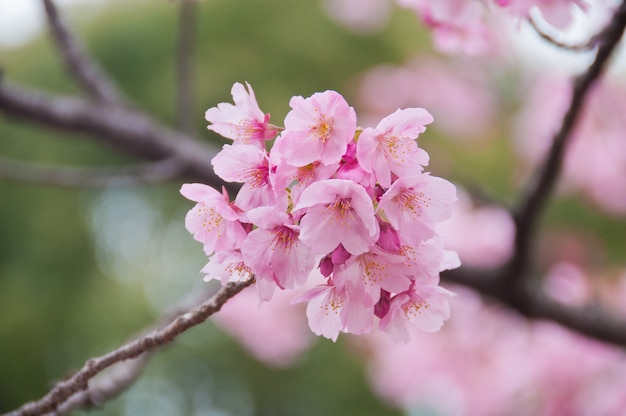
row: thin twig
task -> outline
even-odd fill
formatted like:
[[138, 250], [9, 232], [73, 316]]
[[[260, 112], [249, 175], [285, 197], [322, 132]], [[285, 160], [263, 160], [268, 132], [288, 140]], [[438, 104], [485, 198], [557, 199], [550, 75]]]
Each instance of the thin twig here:
[[186, 133], [191, 133], [193, 130], [194, 110], [194, 94], [193, 81], [194, 73], [193, 69], [194, 55], [194, 44], [196, 28], [196, 11], [197, 7], [196, 0], [180, 0], [179, 10], [178, 37], [176, 59], [177, 81], [176, 96], [176, 124], [179, 130]]
[[62, 57], [70, 73], [80, 86], [92, 97], [102, 102], [112, 104], [118, 104], [122, 102], [121, 95], [113, 83], [98, 66], [85, 52], [81, 44], [70, 32], [63, 22], [53, 1], [54, 0], [42, 0], [53, 38]]
[[[130, 387], [139, 376], [155, 352], [153, 351], [148, 353], [144, 353], [135, 358], [119, 362], [91, 379], [86, 390], [74, 394], [59, 406], [54, 412], [50, 412], [45, 416], [62, 416], [74, 410], [101, 406], [108, 401], [113, 399]], [[167, 311], [159, 321], [149, 329], [132, 338], [137, 338], [155, 330], [162, 329], [183, 313], [202, 304], [215, 294], [216, 288], [205, 286], [204, 290], [192, 293], [177, 303], [174, 307]]]
[[202, 323], [210, 316], [219, 311], [228, 300], [253, 283], [255, 279], [251, 278], [243, 282], [232, 282], [223, 287], [210, 299], [186, 313], [179, 316], [172, 322], [162, 329], [153, 331], [147, 335], [120, 347], [102, 356], [87, 360], [84, 366], [69, 379], [59, 383], [45, 396], [40, 400], [28, 403], [7, 415], [12, 416], [37, 416], [56, 411], [58, 407], [76, 393], [86, 390], [90, 380], [105, 369], [116, 363], [126, 360], [132, 359], [170, 342], [189, 329]]
[[549, 43], [562, 49], [567, 50], [579, 52], [591, 50], [597, 46], [601, 34], [597, 34], [593, 36], [583, 43], [578, 44], [566, 43], [559, 40], [554, 37], [543, 30], [538, 23], [534, 16], [529, 16], [528, 21], [531, 26], [540, 37]]
[[598, 36], [598, 50], [594, 61], [585, 73], [575, 79], [570, 106], [563, 119], [560, 129], [556, 134], [549, 152], [545, 159], [535, 182], [530, 184], [520, 201], [514, 214], [516, 225], [515, 251], [511, 262], [508, 280], [512, 287], [516, 289], [521, 289], [523, 285], [517, 285], [526, 273], [529, 262], [531, 242], [540, 216], [554, 190], [557, 179], [561, 171], [564, 154], [573, 130], [578, 120], [585, 101], [593, 84], [600, 76], [608, 60], [622, 37], [626, 23], [626, 0], [616, 11], [611, 21], [607, 26]]
[[124, 166], [112, 168], [84, 168], [64, 166], [43, 166], [0, 157], [0, 179], [5, 179], [42, 185], [73, 188], [82, 187], [94, 188], [127, 186], [164, 181], [180, 175], [182, 168], [175, 160], [170, 159], [134, 166]]

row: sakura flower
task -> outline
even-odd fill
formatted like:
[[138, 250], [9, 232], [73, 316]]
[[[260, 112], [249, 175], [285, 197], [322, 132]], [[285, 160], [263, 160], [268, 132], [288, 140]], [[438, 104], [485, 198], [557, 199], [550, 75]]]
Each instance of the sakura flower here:
[[433, 121], [432, 117], [426, 110], [419, 108], [397, 109], [397, 111], [381, 120], [375, 129], [366, 127], [360, 135], [357, 144], [357, 157], [362, 168], [367, 172], [374, 173], [381, 186], [387, 189], [393, 181], [392, 174], [401, 177], [414, 175], [422, 170], [422, 166], [427, 165], [429, 160], [428, 154], [424, 150], [419, 148], [415, 140], [419, 134], [425, 131], [425, 126]]
[[292, 109], [285, 118], [285, 131], [277, 139], [275, 145], [279, 147], [280, 154], [288, 163], [297, 166], [303, 166], [318, 161], [325, 165], [338, 163], [345, 152], [348, 144], [353, 139], [356, 128], [356, 114], [341, 95], [334, 91], [328, 91], [314, 94], [306, 99], [300, 96], [293, 97], [289, 103]]
[[345, 287], [350, 295], [363, 294], [368, 296], [362, 300], [373, 305], [377, 303], [380, 297], [381, 289], [389, 292], [398, 293], [407, 290], [411, 284], [411, 268], [407, 265], [403, 256], [387, 253], [375, 246], [368, 252], [353, 256], [345, 262], [344, 266], [336, 269], [333, 275], [333, 280], [338, 287]]
[[378, 210], [383, 212], [388, 221], [398, 232], [401, 238], [415, 246], [419, 245], [421, 241], [427, 240], [434, 235], [434, 231], [429, 224], [449, 219], [452, 214], [451, 208], [456, 199], [456, 191], [454, 185], [444, 179], [433, 177], [428, 174], [422, 174], [398, 179], [383, 195], [379, 203]]
[[246, 236], [246, 232], [240, 221], [240, 210], [230, 204], [226, 189], [222, 195], [214, 189], [206, 185], [198, 183], [183, 184], [180, 191], [183, 196], [198, 203], [188, 213], [185, 219], [186, 229], [193, 234], [194, 239], [204, 244], [205, 254], [210, 255], [215, 251], [236, 249]]
[[245, 262], [253, 271], [259, 279], [273, 280], [279, 287], [289, 289], [300, 286], [306, 282], [309, 273], [313, 270], [315, 263], [310, 247], [299, 240], [299, 228], [287, 214], [277, 211], [271, 207], [260, 207], [248, 211], [248, 219], [260, 228], [251, 231], [243, 242], [241, 248]]
[[223, 179], [229, 182], [238, 182], [244, 184], [238, 193], [235, 202], [242, 210], [246, 211], [255, 207], [272, 205], [275, 201], [275, 197], [273, 188], [269, 180], [269, 172], [270, 170], [268, 156], [266, 152], [254, 146], [246, 145], [225, 145], [222, 150], [212, 159], [212, 163], [215, 173]]
[[365, 252], [378, 240], [379, 228], [374, 213], [372, 202], [364, 188], [348, 180], [330, 179], [314, 183], [304, 190], [298, 204], [294, 207], [295, 211], [308, 208], [300, 223], [300, 239], [313, 248], [314, 252], [320, 254], [326, 254], [333, 250], [341, 243], [350, 254], [360, 254]]
[[425, 332], [431, 332], [438, 331], [442, 326], [444, 321], [448, 319], [450, 314], [450, 310], [448, 302], [448, 298], [455, 295], [451, 292], [438, 286], [418, 286], [397, 295], [391, 299], [389, 310], [385, 316], [380, 320], [380, 329], [388, 334], [393, 341], [406, 343], [410, 341], [410, 334], [407, 326], [410, 324]]
[[264, 148], [264, 141], [271, 139], [277, 134], [277, 128], [269, 124], [270, 115], [262, 112], [258, 106], [254, 92], [249, 84], [246, 82], [247, 89], [240, 83], [235, 83], [232, 88], [231, 91], [235, 105], [228, 103], [221, 103], [216, 107], [211, 108], [206, 111], [205, 116], [206, 120], [212, 123], [208, 128], [226, 138], [233, 139], [236, 144], [252, 144], [258, 147]]
[[346, 291], [330, 284], [316, 287], [295, 298], [293, 302], [301, 302], [308, 301], [306, 312], [310, 328], [316, 335], [320, 335], [335, 341], [340, 332], [349, 332], [355, 334], [361, 334], [369, 332], [373, 324], [373, 306], [368, 306], [360, 302], [351, 300]]
[[224, 250], [216, 253], [212, 256], [207, 264], [201, 271], [205, 276], [204, 281], [208, 281], [216, 279], [220, 280], [223, 285], [229, 282], [245, 281], [249, 279], [253, 274], [250, 268], [244, 263], [241, 251], [237, 250]]

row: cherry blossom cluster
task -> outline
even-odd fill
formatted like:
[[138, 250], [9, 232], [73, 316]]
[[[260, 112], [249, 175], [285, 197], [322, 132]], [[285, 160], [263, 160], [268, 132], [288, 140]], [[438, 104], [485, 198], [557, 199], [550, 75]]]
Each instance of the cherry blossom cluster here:
[[[270, 116], [261, 112], [250, 84], [235, 83], [232, 89], [234, 104], [222, 103], [206, 111], [209, 129], [231, 140], [212, 160], [214, 170], [224, 181], [243, 184], [232, 202], [225, 188], [221, 193], [203, 183], [183, 184], [181, 194], [196, 203], [185, 218], [186, 227], [202, 245], [210, 260], [202, 270], [207, 280], [238, 281], [254, 276], [260, 301], [269, 301], [276, 290], [300, 289], [293, 302], [306, 302], [309, 325], [314, 333], [335, 340], [340, 332], [364, 335], [376, 327], [397, 341], [408, 342], [410, 325], [425, 331], [438, 331], [449, 315], [448, 298], [453, 294], [439, 286], [439, 272], [461, 264], [456, 253], [444, 249], [443, 238], [437, 234], [435, 225], [451, 217], [456, 191], [454, 185], [423, 170], [430, 158], [415, 140], [434, 119], [422, 108], [399, 109], [381, 120], [375, 128], [357, 128], [356, 112], [336, 91], [318, 92], [307, 98], [296, 96], [290, 100], [291, 111], [284, 118], [284, 128], [269, 123]], [[267, 142], [275, 139], [269, 151]]]

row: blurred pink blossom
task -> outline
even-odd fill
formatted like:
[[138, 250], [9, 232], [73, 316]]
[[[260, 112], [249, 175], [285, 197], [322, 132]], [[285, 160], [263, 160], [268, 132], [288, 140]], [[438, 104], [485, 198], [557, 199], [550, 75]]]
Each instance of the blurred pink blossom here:
[[294, 364], [307, 349], [312, 345], [314, 338], [309, 330], [303, 309], [303, 305], [291, 305], [291, 299], [293, 292], [281, 290], [276, 291], [271, 302], [259, 303], [256, 285], [248, 288], [228, 301], [213, 319], [216, 324], [234, 338], [256, 359], [268, 365], [276, 367], [286, 367]]
[[515, 231], [513, 219], [505, 209], [494, 206], [486, 206], [478, 207], [473, 204], [470, 197], [461, 189], [457, 187], [458, 202], [452, 208], [453, 214], [450, 219], [437, 225], [437, 229], [446, 241], [446, 247], [457, 252], [463, 263], [470, 266], [483, 267], [490, 267], [503, 264], [512, 254]]
[[497, 101], [485, 71], [465, 65], [461, 67], [451, 63], [428, 58], [417, 57], [402, 67], [379, 66], [370, 70], [362, 77], [360, 85], [360, 105], [368, 114], [362, 121], [376, 120], [398, 108], [411, 107], [427, 107], [437, 121], [432, 127], [453, 140], [465, 140], [478, 139], [487, 135], [495, 122]]
[[454, 318], [435, 337], [423, 332], [412, 334], [417, 341], [409, 345], [394, 343], [378, 332], [366, 336], [370, 381], [375, 391], [384, 399], [405, 409], [427, 406], [444, 415], [534, 415], [556, 416], [563, 415], [614, 416], [622, 412], [626, 403], [626, 358], [621, 350], [576, 335], [554, 324], [545, 322], [528, 322], [520, 316], [485, 303], [473, 293], [463, 288], [453, 288], [458, 295], [451, 305]]

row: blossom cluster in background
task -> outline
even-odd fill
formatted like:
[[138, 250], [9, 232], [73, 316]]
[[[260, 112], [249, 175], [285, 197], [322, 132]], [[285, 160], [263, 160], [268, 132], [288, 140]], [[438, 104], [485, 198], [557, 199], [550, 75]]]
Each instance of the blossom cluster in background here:
[[[275, 290], [302, 289], [294, 302], [308, 302], [307, 315], [312, 332], [335, 340], [340, 332], [363, 334], [377, 328], [385, 332], [395, 341], [408, 342], [410, 325], [425, 331], [438, 331], [449, 315], [448, 298], [453, 294], [439, 286], [439, 272], [460, 265], [457, 253], [445, 249], [442, 237], [437, 233], [436, 224], [450, 219], [457, 189], [447, 181], [424, 172], [430, 156], [417, 145], [416, 139], [434, 119], [422, 108], [399, 109], [381, 120], [375, 128], [357, 129], [356, 112], [335, 90], [316, 93], [307, 98], [296, 96], [290, 100], [291, 111], [286, 115], [283, 128], [269, 124], [269, 115], [260, 111], [252, 87], [236, 83], [231, 90], [235, 104], [222, 103], [206, 112], [210, 129], [231, 140], [211, 161], [215, 171], [224, 181], [241, 183], [242, 187], [232, 202], [225, 190], [221, 193], [204, 184], [186, 184], [180, 189], [183, 196], [198, 203], [186, 216], [186, 227], [203, 246], [210, 260], [203, 270], [207, 280], [220, 279], [223, 283], [255, 277], [260, 301], [270, 301]], [[316, 268], [322, 274], [320, 279], [308, 278]], [[266, 150], [266, 141], [276, 138], [271, 150]]]

